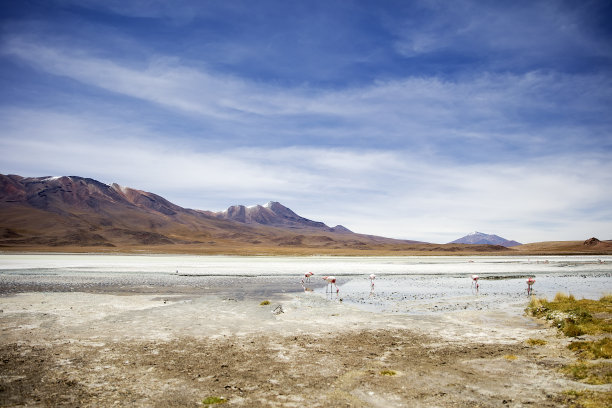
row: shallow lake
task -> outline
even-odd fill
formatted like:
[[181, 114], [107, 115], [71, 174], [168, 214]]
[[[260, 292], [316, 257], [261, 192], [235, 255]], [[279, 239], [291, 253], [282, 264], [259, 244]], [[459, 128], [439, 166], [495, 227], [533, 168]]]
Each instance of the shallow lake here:
[[[597, 298], [612, 293], [612, 256], [552, 256], [530, 257], [489, 256], [475, 257], [335, 257], [324, 256], [304, 257], [264, 257], [160, 255], [55, 254], [0, 254], [0, 284], [5, 293], [10, 286], [37, 285], [64, 285], [72, 290], [85, 290], [93, 285], [128, 285], [158, 287], [212, 286], [223, 287], [239, 292], [254, 287], [262, 293], [307, 291], [372, 310], [402, 313], [426, 313], [459, 310], [502, 308], [506, 305], [521, 306], [528, 300], [526, 278], [535, 276], [534, 295], [552, 298], [558, 292], [570, 293], [577, 297]], [[328, 275], [336, 276], [339, 293], [325, 294], [326, 284], [321, 278]], [[479, 290], [474, 289], [470, 275], [479, 275]], [[314, 272], [312, 278], [302, 286], [300, 282], [306, 272]], [[370, 273], [376, 275], [373, 289], [369, 277]]]

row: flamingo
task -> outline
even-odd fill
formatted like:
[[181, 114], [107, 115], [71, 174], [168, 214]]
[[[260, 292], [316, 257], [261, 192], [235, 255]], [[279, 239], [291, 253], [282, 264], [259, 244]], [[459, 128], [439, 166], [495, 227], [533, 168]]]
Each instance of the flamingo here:
[[310, 282], [310, 277], [315, 274], [312, 272], [308, 272], [304, 274], [304, 277], [306, 282]]
[[472, 282], [471, 286], [473, 287], [471, 288], [475, 288], [477, 294], [479, 290], [479, 284], [478, 282], [479, 276], [474, 274], [475, 275], [471, 275]]
[[535, 278], [529, 278], [526, 280], [527, 284], [527, 294], [529, 295], [531, 294], [533, 290], [532, 287], [535, 282]]
[[331, 287], [330, 288], [330, 293], [332, 292], [332, 288], [331, 285], [335, 286], [336, 288], [336, 293], [339, 293], [339, 289], [336, 284], [336, 278], [333, 276], [324, 276], [326, 277], [321, 278], [327, 282], [326, 291], [327, 294], [327, 286]]
[[374, 289], [374, 281], [376, 277], [376, 275], [374, 274], [370, 274], [369, 278], [371, 282], [371, 291], [375, 290]]

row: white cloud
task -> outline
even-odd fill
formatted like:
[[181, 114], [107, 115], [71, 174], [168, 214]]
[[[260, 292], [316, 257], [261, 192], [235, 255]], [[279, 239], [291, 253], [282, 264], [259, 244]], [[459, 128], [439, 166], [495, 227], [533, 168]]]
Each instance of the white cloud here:
[[593, 56], [609, 58], [611, 47], [610, 42], [597, 37], [591, 25], [583, 20], [587, 12], [596, 13], [600, 6], [596, 4], [569, 4], [561, 2], [537, 1], [518, 7], [511, 3], [499, 2], [486, 3], [470, 0], [464, 1], [458, 0], [451, 2], [423, 1], [417, 2], [425, 17], [418, 18], [408, 15], [403, 18], [389, 19], [388, 29], [396, 35], [395, 49], [397, 53], [406, 57], [415, 57], [438, 51], [449, 51], [470, 58], [480, 55], [491, 54], [485, 58], [479, 58], [480, 63], [487, 64], [488, 68], [503, 69], [550, 61], [557, 61], [570, 55], [577, 57]]
[[170, 141], [150, 142], [150, 130], [125, 124], [113, 128], [113, 133], [120, 136], [109, 136], [105, 127], [106, 118], [69, 116], [42, 112], [13, 110], [3, 111], [0, 117], [6, 126], [0, 144], [4, 156], [2, 167], [26, 176], [59, 175], [81, 175], [155, 192], [183, 206], [202, 209], [219, 210], [229, 205], [263, 203], [269, 199], [281, 201], [302, 215], [332, 224], [343, 224], [358, 232], [438, 242], [447, 242], [475, 229], [525, 241], [564, 239], [582, 239], [593, 234], [607, 240], [605, 234], [612, 230], [611, 209], [612, 163], [603, 155], [532, 158], [518, 165], [498, 164], [461, 165], [432, 156], [421, 156], [407, 151], [312, 148], [229, 148], [218, 152], [173, 147]]
[[[336, 90], [314, 89], [306, 87], [287, 89], [182, 65], [180, 60], [158, 56], [141, 67], [98, 57], [77, 49], [70, 50], [26, 37], [11, 37], [3, 44], [3, 53], [50, 74], [68, 77], [84, 84], [151, 103], [184, 119], [195, 127], [204, 122], [216, 124], [229, 134], [268, 141], [270, 145], [250, 148], [229, 142], [209, 147], [198, 141], [181, 141], [135, 118], [133, 123], [103, 112], [62, 114], [52, 110], [0, 109], [2, 170], [26, 175], [81, 175], [155, 192], [185, 207], [218, 210], [232, 204], [253, 204], [271, 199], [281, 201], [304, 216], [346, 226], [359, 232], [445, 243], [475, 229], [522, 241], [581, 239], [593, 235], [608, 240], [612, 225], [612, 166], [609, 153], [588, 149], [609, 135], [608, 111], [612, 97], [610, 80], [602, 76], [579, 76], [534, 72], [523, 75], [486, 74], [449, 81], [428, 77], [383, 81], [366, 86]], [[504, 153], [495, 143], [510, 145], [530, 155], [514, 155], [510, 161], [496, 155]], [[479, 150], [484, 160], [464, 160], [467, 143]], [[344, 148], [329, 148], [310, 139], [342, 139]], [[334, 126], [325, 125], [326, 118], [334, 121]], [[294, 120], [306, 116], [298, 125]]]
[[591, 127], [604, 120], [608, 104], [612, 99], [612, 85], [607, 77], [595, 75], [580, 76], [534, 72], [522, 75], [504, 74], [483, 74], [446, 82], [435, 77], [416, 77], [380, 82], [367, 86], [337, 90], [314, 89], [309, 87], [285, 88], [184, 66], [179, 59], [160, 56], [150, 58], [144, 66], [136, 66], [91, 56], [81, 51], [47, 45], [25, 37], [10, 37], [2, 48], [4, 54], [18, 58], [45, 72], [70, 78], [91, 86], [159, 105], [165, 109], [199, 119], [218, 120], [240, 132], [251, 134], [254, 128], [285, 134], [295, 133], [296, 129], [283, 123], [295, 116], [308, 116], [313, 118], [300, 132], [307, 136], [328, 131], [317, 126], [319, 118], [342, 121], [343, 129], [332, 129], [334, 137], [345, 134], [364, 139], [411, 140], [444, 139], [504, 139], [512, 142], [517, 138], [535, 140], [534, 128], [538, 137], [548, 137], [553, 133], [556, 140], [575, 134], [580, 121], [556, 125], [546, 122], [545, 117], [565, 118], [567, 113], [584, 115], [593, 119]]
[[96, 10], [100, 10], [130, 17], [147, 18], [165, 18], [170, 19], [178, 23], [188, 23], [196, 16], [202, 13], [203, 8], [196, 3], [188, 0], [176, 0], [169, 2], [162, 0], [132, 0], [128, 2], [119, 0], [57, 0], [59, 3], [76, 5], [80, 7], [86, 7]]

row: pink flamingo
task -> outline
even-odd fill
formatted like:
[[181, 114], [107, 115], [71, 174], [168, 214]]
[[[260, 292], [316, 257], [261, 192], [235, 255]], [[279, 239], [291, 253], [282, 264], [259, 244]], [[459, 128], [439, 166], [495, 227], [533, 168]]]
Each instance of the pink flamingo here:
[[376, 275], [374, 274], [370, 274], [369, 278], [371, 282], [371, 291], [375, 290], [374, 289], [374, 281], [376, 277]]
[[315, 274], [312, 272], [308, 272], [304, 274], [304, 277], [306, 282], [310, 282], [310, 277]]
[[479, 282], [478, 284], [479, 276], [477, 275], [471, 275], [472, 282], [471, 286], [476, 289], [476, 292], [478, 292], [479, 288]]
[[329, 292], [332, 293], [332, 287], [331, 285], [335, 286], [337, 295], [339, 293], [339, 289], [336, 284], [336, 278], [333, 276], [324, 276], [326, 277], [321, 278], [327, 282], [326, 290], [326, 294], [328, 292], [327, 289], [328, 285], [330, 289]]
[[526, 282], [527, 282], [527, 294], [529, 295], [531, 294], [533, 290], [532, 287], [535, 282], [535, 278], [528, 278]]

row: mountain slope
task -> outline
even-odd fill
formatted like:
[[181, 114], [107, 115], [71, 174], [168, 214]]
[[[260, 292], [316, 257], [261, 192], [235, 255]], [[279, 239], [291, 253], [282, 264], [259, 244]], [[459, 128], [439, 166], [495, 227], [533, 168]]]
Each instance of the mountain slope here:
[[250, 208], [235, 206], [222, 213], [185, 209], [155, 194], [114, 184], [107, 185], [91, 179], [74, 176], [66, 177], [24, 177], [13, 175], [0, 175], [0, 246], [7, 248], [71, 247], [99, 247], [120, 248], [142, 246], [184, 246], [186, 251], [198, 251], [235, 252], [241, 248], [323, 248], [332, 250], [345, 249], [370, 249], [384, 245], [404, 246], [415, 242], [356, 234], [341, 226], [330, 228], [323, 223], [306, 219], [279, 203], [272, 202], [266, 205]]
[[484, 244], [493, 245], [498, 245], [506, 247], [509, 247], [521, 245], [519, 242], [505, 239], [496, 235], [482, 233], [480, 232], [473, 232], [465, 236], [449, 243], [450, 244], [461, 244], [480, 245]]

